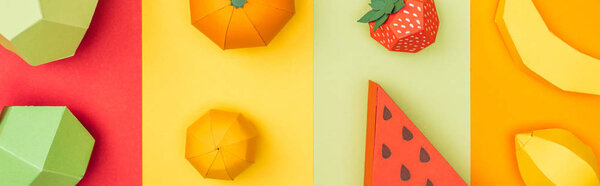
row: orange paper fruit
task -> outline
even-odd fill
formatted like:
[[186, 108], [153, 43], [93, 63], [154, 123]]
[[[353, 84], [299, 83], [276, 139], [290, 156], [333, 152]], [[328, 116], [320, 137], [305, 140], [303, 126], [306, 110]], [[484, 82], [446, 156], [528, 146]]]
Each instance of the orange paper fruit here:
[[232, 180], [254, 162], [254, 157], [256, 146], [257, 132], [253, 125], [239, 113], [235, 113], [216, 110], [211, 110], [193, 124], [187, 129], [186, 158], [196, 169], [205, 178]]
[[290, 19], [293, 15], [295, 11], [294, 0], [190, 0], [191, 16], [192, 24], [220, 47], [224, 49], [244, 48], [251, 47], [264, 46], [268, 45], [271, 41]]

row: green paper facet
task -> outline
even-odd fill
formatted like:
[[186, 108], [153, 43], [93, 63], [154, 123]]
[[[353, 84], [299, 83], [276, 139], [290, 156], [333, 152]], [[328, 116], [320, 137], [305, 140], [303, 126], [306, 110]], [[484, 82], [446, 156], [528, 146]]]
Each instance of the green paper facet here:
[[73, 56], [86, 32], [89, 26], [97, 5], [98, 0], [3, 0], [0, 4], [0, 45], [16, 54], [33, 66], [39, 65]]
[[0, 167], [0, 185], [41, 185], [75, 185], [84, 177], [95, 141], [94, 139], [69, 110], [65, 107], [30, 107], [20, 106], [18, 107], [5, 107], [0, 122]]

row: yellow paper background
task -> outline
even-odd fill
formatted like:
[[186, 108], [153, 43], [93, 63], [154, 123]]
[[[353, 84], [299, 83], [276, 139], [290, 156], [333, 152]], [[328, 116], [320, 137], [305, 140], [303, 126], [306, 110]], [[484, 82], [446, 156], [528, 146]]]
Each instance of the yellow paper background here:
[[[143, 185], [202, 185], [219, 186], [224, 185], [265, 186], [271, 185], [276, 186], [312, 185], [313, 179], [313, 34], [312, 0], [296, 0], [296, 14], [268, 47], [222, 51], [219, 47], [191, 25], [188, 1], [143, 0]], [[240, 112], [256, 125], [259, 135], [256, 162], [232, 181], [205, 179], [193, 168], [185, 158], [185, 142], [186, 128], [212, 108]]]

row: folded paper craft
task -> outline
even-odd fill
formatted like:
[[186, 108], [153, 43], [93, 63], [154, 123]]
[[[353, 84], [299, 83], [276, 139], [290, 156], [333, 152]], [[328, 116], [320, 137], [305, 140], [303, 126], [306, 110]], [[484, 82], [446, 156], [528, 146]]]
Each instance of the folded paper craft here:
[[31, 65], [34, 66], [73, 56], [77, 49], [89, 26], [97, 4], [97, 0], [2, 0], [0, 7], [0, 40], [0, 45], [16, 54]]
[[436, 185], [453, 186], [465, 186], [467, 185], [443, 157], [378, 84], [369, 81], [369, 90], [368, 103], [366, 151], [364, 183], [365, 186], [381, 186], [414, 185], [432, 186]]
[[94, 139], [71, 112], [65, 107], [5, 107], [2, 113], [0, 123], [0, 185], [21, 186], [29, 185], [36, 186], [59, 186], [76, 185], [85, 174], [95, 141]]
[[205, 178], [232, 180], [254, 162], [257, 136], [257, 132], [252, 123], [238, 113], [229, 112], [217, 110], [211, 110], [193, 124], [187, 129], [186, 158], [196, 169]]
[[221, 48], [226, 49], [242, 48], [262, 46], [267, 46], [277, 34], [291, 18], [295, 11], [294, 0], [190, 0], [191, 16], [192, 24]]
[[595, 156], [591, 148], [578, 139], [574, 134], [562, 129], [546, 129], [525, 133], [517, 134], [515, 138], [516, 148], [516, 153], [519, 169], [522, 178], [527, 185], [532, 186], [548, 185], [565, 186], [596, 186], [600, 185], [597, 163]]
[[544, 21], [531, 0], [500, 0], [497, 13], [495, 20], [506, 45], [509, 51], [515, 60], [521, 62], [528, 68], [540, 76], [561, 89], [568, 91], [600, 95], [600, 59], [595, 58], [585, 54], [572, 47], [553, 34], [546, 25]]
[[371, 0], [370, 6], [374, 8], [361, 18], [358, 22], [369, 23], [371, 37], [389, 50], [392, 51], [416, 53], [429, 46], [435, 42], [439, 24], [436, 8], [433, 0]]

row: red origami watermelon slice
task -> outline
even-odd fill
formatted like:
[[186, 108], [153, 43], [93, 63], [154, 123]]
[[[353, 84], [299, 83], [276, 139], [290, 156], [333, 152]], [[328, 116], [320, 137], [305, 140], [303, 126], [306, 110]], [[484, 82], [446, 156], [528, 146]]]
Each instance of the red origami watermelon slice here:
[[431, 186], [465, 186], [467, 185], [443, 157], [378, 84], [370, 81], [369, 86], [368, 111], [367, 134], [365, 169], [365, 186], [396, 186], [400, 185]]

